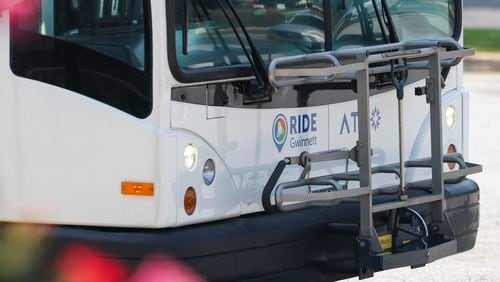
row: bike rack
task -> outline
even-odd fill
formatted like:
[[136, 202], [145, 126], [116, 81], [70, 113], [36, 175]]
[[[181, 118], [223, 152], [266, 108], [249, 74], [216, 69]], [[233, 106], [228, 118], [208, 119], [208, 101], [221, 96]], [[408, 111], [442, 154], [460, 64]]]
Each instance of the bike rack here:
[[[273, 60], [269, 67], [269, 79], [275, 88], [308, 84], [322, 84], [348, 80], [356, 82], [358, 117], [358, 140], [352, 150], [337, 150], [315, 153], [304, 152], [300, 156], [288, 157], [278, 163], [264, 189], [262, 196], [262, 202], [266, 212], [283, 212], [315, 206], [330, 206], [348, 198], [359, 199], [360, 220], [357, 226], [358, 235], [358, 244], [359, 276], [363, 278], [373, 276], [373, 270], [398, 267], [407, 262], [415, 263], [417, 257], [418, 263], [423, 264], [456, 252], [456, 242], [450, 241], [418, 251], [381, 256], [381, 248], [373, 223], [373, 214], [384, 211], [392, 211], [428, 203], [432, 205], [432, 224], [447, 229], [446, 204], [444, 193], [444, 184], [462, 180], [468, 175], [481, 172], [483, 168], [479, 165], [465, 162], [460, 154], [442, 155], [442, 97], [441, 93], [443, 86], [442, 69], [458, 65], [464, 57], [473, 55], [475, 50], [462, 48], [459, 43], [450, 38], [431, 41], [421, 41], [391, 44], [381, 46], [280, 58]], [[370, 75], [389, 73], [393, 78], [402, 72], [408, 72], [413, 70], [427, 71], [426, 87], [416, 88], [415, 95], [425, 95], [430, 111], [431, 158], [405, 161], [401, 152], [400, 163], [372, 168], [371, 161], [372, 152], [369, 121], [370, 105]], [[400, 195], [397, 201], [373, 205], [373, 196], [378, 190], [372, 190], [372, 175], [377, 173], [390, 173], [399, 176], [401, 185], [387, 189]], [[334, 160], [351, 160], [357, 163], [359, 171], [328, 175], [312, 178], [306, 178], [311, 169], [312, 163], [330, 161]], [[424, 183], [406, 183], [404, 176], [407, 167], [431, 168], [433, 177]], [[277, 183], [286, 166], [299, 165], [304, 168], [298, 180], [284, 183]], [[417, 186], [426, 188], [430, 195], [408, 197], [407, 189]], [[337, 181], [358, 181], [360, 188], [344, 189]], [[459, 169], [443, 173], [443, 162], [451, 162], [459, 164]], [[402, 103], [399, 103], [400, 141], [400, 152], [404, 150], [402, 140]], [[306, 193], [288, 194], [284, 191], [301, 187], [309, 187]], [[398, 98], [402, 99], [404, 92], [398, 91]], [[271, 203], [273, 190], [275, 205]], [[312, 190], [310, 186], [323, 187]]]

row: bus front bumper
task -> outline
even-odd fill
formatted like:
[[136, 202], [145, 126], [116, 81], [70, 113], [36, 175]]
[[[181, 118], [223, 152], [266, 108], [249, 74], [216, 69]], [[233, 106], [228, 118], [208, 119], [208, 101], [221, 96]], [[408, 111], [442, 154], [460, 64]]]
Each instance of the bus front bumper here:
[[[175, 262], [190, 270], [206, 281], [330, 281], [360, 275], [359, 262], [367, 258], [362, 258], [357, 243], [357, 234], [350, 232], [335, 232], [328, 228], [329, 223], [347, 223], [358, 222], [359, 209], [357, 203], [344, 203], [331, 208], [319, 208], [271, 215], [263, 214], [250, 215], [218, 222], [172, 229], [152, 230], [93, 228], [63, 226], [52, 229], [46, 237], [47, 246], [39, 266], [34, 268], [33, 275], [41, 277], [37, 270], [46, 273], [65, 249], [75, 245], [83, 245], [98, 250], [104, 259], [126, 265], [131, 273], [152, 259]], [[423, 250], [392, 255], [372, 262], [376, 271], [405, 266], [419, 266], [443, 257], [466, 251], [474, 247], [479, 224], [479, 186], [471, 180], [465, 180], [458, 184], [446, 185], [447, 215], [454, 237]], [[430, 218], [432, 212], [429, 204], [415, 207], [425, 218]], [[387, 224], [384, 220], [376, 216], [375, 225], [380, 226]], [[381, 198], [374, 200], [383, 201], [388, 199]], [[415, 191], [411, 193], [423, 193]]]

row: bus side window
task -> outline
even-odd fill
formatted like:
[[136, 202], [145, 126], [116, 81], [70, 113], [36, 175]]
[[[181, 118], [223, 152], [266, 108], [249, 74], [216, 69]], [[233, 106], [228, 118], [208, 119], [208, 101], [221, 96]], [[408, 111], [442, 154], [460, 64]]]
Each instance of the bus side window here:
[[18, 76], [58, 86], [105, 103], [139, 118], [146, 118], [152, 110], [152, 102], [149, 75], [150, 70], [149, 35], [147, 20], [148, 15], [144, 12], [144, 0], [31, 0], [22, 2], [11, 11], [10, 33], [11, 37], [11, 70]]

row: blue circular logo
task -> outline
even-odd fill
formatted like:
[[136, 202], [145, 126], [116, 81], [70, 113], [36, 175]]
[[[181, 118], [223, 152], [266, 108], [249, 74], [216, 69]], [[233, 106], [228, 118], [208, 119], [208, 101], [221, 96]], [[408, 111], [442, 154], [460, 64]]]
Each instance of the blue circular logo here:
[[280, 115], [277, 115], [273, 123], [273, 140], [279, 152], [281, 152], [285, 143], [287, 139], [288, 133], [288, 124], [286, 118], [283, 114], [278, 114]]

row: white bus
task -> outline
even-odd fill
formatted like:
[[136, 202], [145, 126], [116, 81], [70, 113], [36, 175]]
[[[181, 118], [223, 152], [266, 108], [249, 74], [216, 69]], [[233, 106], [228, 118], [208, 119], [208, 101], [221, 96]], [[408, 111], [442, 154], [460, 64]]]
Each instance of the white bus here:
[[416, 267], [473, 248], [478, 230], [479, 187], [466, 176], [481, 171], [481, 166], [469, 162], [469, 93], [463, 85], [462, 58], [474, 52], [462, 47], [462, 0], [101, 0], [21, 0], [4, 8], [0, 15], [0, 216], [1, 227], [24, 223], [56, 226], [46, 236], [61, 248], [75, 242], [94, 245], [114, 259], [133, 264], [158, 251], [173, 256], [208, 281], [331, 281], [353, 276], [370, 277], [377, 271], [406, 266]]

